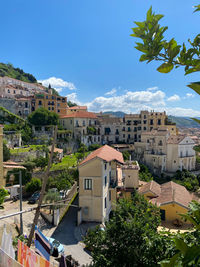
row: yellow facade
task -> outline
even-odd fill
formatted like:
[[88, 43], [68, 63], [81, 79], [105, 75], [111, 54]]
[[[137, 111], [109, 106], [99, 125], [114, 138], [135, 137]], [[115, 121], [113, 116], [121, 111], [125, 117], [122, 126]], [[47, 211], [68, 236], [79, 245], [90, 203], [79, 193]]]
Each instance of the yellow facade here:
[[4, 185], [3, 170], [3, 126], [0, 125], [0, 187], [4, 186], [5, 184]]
[[40, 94], [36, 94], [34, 97], [33, 101], [32, 99], [32, 111], [33, 111], [41, 107], [42, 107], [50, 111], [57, 113], [57, 114], [62, 116], [67, 114], [67, 106], [68, 108], [67, 101], [67, 97], [65, 97], [54, 95], [50, 92], [48, 93]]
[[188, 210], [188, 209], [184, 207], [179, 205], [176, 203], [171, 203], [169, 204], [168, 204], [160, 206], [160, 209], [165, 211], [165, 221], [171, 222], [175, 220], [176, 219], [180, 220], [183, 218], [179, 215], [182, 214], [186, 214]]

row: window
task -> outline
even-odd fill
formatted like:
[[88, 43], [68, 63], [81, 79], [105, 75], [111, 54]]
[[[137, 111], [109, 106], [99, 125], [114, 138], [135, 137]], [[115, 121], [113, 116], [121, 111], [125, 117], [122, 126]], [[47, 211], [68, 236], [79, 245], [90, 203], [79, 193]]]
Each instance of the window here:
[[146, 127], [143, 127], [144, 131], [146, 130]]
[[145, 120], [142, 122], [145, 124], [148, 122]]
[[84, 182], [84, 189], [87, 190], [92, 190], [92, 179], [85, 179]]
[[42, 105], [42, 101], [40, 99], [38, 105]]
[[50, 106], [49, 108], [48, 106], [48, 110], [51, 110]]
[[153, 119], [150, 120], [150, 125], [153, 125]]
[[10, 93], [10, 90], [8, 88], [8, 93]]
[[123, 134], [123, 138], [125, 138], [125, 134]]
[[161, 119], [158, 119], [158, 125], [161, 125]]
[[72, 120], [70, 120], [70, 124], [72, 124]]
[[129, 128], [128, 126], [128, 132], [132, 131], [131, 130], [130, 126]]
[[52, 96], [52, 100], [54, 100], [54, 96]]
[[89, 120], [89, 126], [91, 126], [91, 120]]
[[109, 191], [109, 201], [111, 201], [111, 191]]
[[60, 110], [58, 108], [58, 113], [60, 113]]
[[54, 107], [52, 107], [52, 110], [54, 110]]
[[104, 167], [106, 171], [107, 168], [107, 164], [105, 162]]
[[105, 176], [104, 179], [105, 187], [107, 184], [107, 176]]
[[107, 206], [107, 198], [105, 196], [104, 203], [104, 207], [106, 210]]
[[83, 126], [85, 126], [85, 120], [83, 120]]
[[149, 143], [149, 139], [147, 139], [147, 143]]
[[13, 93], [15, 94], [16, 92], [14, 89]]
[[48, 99], [48, 95], [47, 94], [46, 99]]
[[60, 106], [60, 103], [58, 103], [57, 106]]
[[144, 119], [146, 119], [146, 115], [144, 115]]
[[128, 134], [128, 139], [130, 139], [130, 134]]

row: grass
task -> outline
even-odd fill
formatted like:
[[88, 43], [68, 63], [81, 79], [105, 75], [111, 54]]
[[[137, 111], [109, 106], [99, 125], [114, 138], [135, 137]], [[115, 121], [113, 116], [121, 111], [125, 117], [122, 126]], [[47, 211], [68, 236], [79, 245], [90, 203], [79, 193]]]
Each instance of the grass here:
[[29, 152], [30, 150], [34, 151], [39, 150], [43, 148], [43, 145], [30, 145], [30, 146], [18, 148], [16, 149], [10, 149], [11, 154], [16, 154], [20, 153]]
[[[51, 171], [61, 170], [66, 168], [69, 167], [74, 167], [72, 166], [76, 167], [77, 165], [78, 158], [76, 157], [80, 154], [78, 153], [73, 153], [75, 154], [68, 155], [64, 157], [63, 156], [62, 162], [56, 164], [56, 163], [53, 164], [51, 168]], [[86, 156], [91, 152], [86, 152], [85, 155]]]

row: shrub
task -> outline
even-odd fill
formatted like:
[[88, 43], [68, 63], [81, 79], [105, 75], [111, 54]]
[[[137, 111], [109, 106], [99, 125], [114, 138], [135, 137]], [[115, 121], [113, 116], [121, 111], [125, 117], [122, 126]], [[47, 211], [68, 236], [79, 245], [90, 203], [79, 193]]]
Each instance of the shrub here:
[[32, 178], [30, 182], [26, 184], [26, 188], [25, 186], [26, 192], [31, 193], [33, 193], [40, 190], [42, 185], [41, 180], [37, 178]]

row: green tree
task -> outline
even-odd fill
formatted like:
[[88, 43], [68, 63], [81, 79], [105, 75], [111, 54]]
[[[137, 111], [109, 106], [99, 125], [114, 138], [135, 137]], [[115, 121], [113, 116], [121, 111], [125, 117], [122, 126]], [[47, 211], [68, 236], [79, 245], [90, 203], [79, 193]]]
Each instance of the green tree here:
[[124, 161], [128, 161], [130, 158], [130, 153], [127, 151], [125, 151], [121, 154], [123, 154], [123, 157]]
[[142, 181], [150, 182], [149, 181], [153, 180], [153, 177], [147, 166], [143, 164], [140, 164], [139, 179]]
[[77, 106], [77, 104], [70, 101], [67, 102], [67, 103], [69, 107]]
[[[142, 22], [135, 22], [137, 27], [133, 28], [133, 32], [132, 36], [140, 39], [143, 42], [136, 42], [136, 49], [142, 52], [140, 59], [140, 61], [147, 61], [147, 63], [154, 61], [158, 61], [163, 63], [156, 69], [162, 73], [166, 73], [170, 72], [174, 68], [184, 67], [185, 75], [190, 74], [194, 72], [200, 71], [200, 33], [192, 40], [188, 39], [188, 44], [189, 48], [186, 48], [185, 42], [181, 45], [177, 44], [176, 40], [173, 38], [169, 41], [164, 38], [164, 34], [168, 27], [164, 27], [159, 24], [159, 22], [163, 17], [164, 15], [152, 13], [152, 6], [148, 11], [146, 16], [146, 20]], [[192, 82], [188, 86], [199, 94], [200, 94], [200, 82]], [[200, 11], [200, 5], [197, 5], [195, 11]]]
[[9, 160], [11, 155], [10, 151], [7, 146], [4, 140], [3, 143], [3, 160], [4, 162]]
[[94, 230], [90, 230], [84, 241], [87, 247], [92, 250], [93, 266], [134, 266], [159, 266], [159, 261], [169, 256], [174, 254], [172, 242], [167, 235], [161, 235], [157, 232], [157, 228], [160, 223], [160, 213], [159, 209], [151, 204], [141, 196], [135, 192], [132, 200], [121, 200], [117, 206], [110, 220], [106, 224], [105, 231], [98, 227]]
[[2, 205], [4, 202], [5, 198], [8, 194], [8, 191], [6, 189], [2, 188], [0, 188], [0, 207], [3, 208]]
[[31, 193], [33, 193], [40, 190], [41, 188], [41, 184], [42, 186], [41, 180], [37, 178], [32, 178], [30, 182], [27, 183], [25, 187], [26, 191], [26, 192]]
[[46, 109], [42, 107], [40, 108], [39, 108], [35, 111], [30, 114], [29, 114], [28, 118], [28, 122], [33, 125], [39, 126], [52, 125], [58, 125], [59, 120], [59, 116], [55, 112], [51, 112]]
[[45, 158], [41, 156], [37, 158], [34, 160], [34, 161], [37, 167], [39, 167], [43, 169], [48, 165], [48, 158]]

